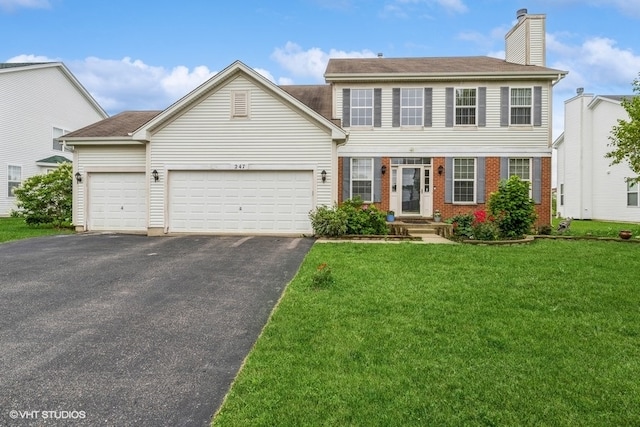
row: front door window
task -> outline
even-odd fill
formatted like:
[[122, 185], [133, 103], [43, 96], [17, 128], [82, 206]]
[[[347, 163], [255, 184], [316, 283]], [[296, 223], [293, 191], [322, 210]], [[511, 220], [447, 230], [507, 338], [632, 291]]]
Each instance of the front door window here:
[[421, 212], [421, 195], [422, 179], [421, 175], [422, 167], [404, 167], [401, 169], [402, 191], [401, 200], [402, 214], [411, 215], [419, 215]]

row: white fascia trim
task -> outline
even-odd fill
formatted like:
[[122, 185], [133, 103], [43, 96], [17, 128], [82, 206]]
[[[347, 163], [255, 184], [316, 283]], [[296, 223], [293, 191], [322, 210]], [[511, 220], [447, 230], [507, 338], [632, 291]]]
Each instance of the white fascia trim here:
[[236, 162], [200, 164], [195, 164], [191, 163], [187, 164], [168, 164], [163, 167], [167, 171], [230, 171], [237, 170], [240, 172], [248, 170], [266, 170], [305, 171], [309, 171], [317, 169], [318, 165], [310, 163], [284, 164], [264, 164], [252, 162], [245, 162], [240, 161]]
[[514, 147], [495, 149], [484, 147], [447, 147], [446, 153], [440, 148], [422, 148], [411, 151], [403, 150], [392, 151], [387, 148], [371, 149], [364, 151], [361, 149], [352, 149], [348, 150], [339, 148], [338, 153], [338, 157], [439, 157], [468, 156], [497, 157], [551, 157], [551, 148], [545, 146], [544, 148], [522, 147]]

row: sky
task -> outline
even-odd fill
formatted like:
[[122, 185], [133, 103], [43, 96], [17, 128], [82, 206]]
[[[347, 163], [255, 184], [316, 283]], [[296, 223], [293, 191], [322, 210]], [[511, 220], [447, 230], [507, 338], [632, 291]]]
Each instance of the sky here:
[[122, 111], [164, 109], [234, 61], [240, 60], [277, 84], [322, 84], [326, 64], [331, 57], [373, 57], [380, 53], [387, 57], [490, 56], [504, 59], [504, 36], [515, 23], [517, 9], [526, 8], [530, 14], [546, 14], [547, 67], [570, 72], [554, 89], [553, 139], [559, 137], [564, 127], [564, 102], [574, 96], [578, 87], [597, 95], [632, 94], [632, 81], [640, 74], [640, 0], [472, 0], [325, 0], [269, 1], [237, 0], [229, 2], [206, 0], [0, 0], [0, 62], [29, 62], [62, 61], [110, 116]]

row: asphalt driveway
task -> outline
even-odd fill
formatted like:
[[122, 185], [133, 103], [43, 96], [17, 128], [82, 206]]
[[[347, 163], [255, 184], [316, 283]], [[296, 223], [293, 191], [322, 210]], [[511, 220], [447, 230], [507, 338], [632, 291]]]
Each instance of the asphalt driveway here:
[[311, 239], [264, 237], [150, 237], [102, 234], [54, 236], [0, 244], [0, 425], [206, 426], [219, 406], [243, 360], [256, 340], [272, 309], [313, 243]]

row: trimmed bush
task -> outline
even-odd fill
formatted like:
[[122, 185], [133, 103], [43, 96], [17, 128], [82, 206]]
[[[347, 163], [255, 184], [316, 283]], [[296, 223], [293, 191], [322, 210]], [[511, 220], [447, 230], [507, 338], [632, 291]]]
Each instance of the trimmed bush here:
[[360, 198], [346, 200], [342, 205], [330, 208], [325, 206], [318, 207], [309, 214], [314, 232], [316, 236], [337, 237], [344, 235], [384, 235], [388, 234], [388, 228], [386, 224], [386, 213], [378, 209], [373, 205], [365, 205]]
[[508, 180], [504, 180], [500, 182], [498, 191], [490, 195], [488, 206], [490, 214], [494, 216], [496, 222], [500, 230], [500, 238], [515, 239], [521, 238], [530, 233], [533, 225], [536, 219], [535, 206], [534, 202], [529, 195], [529, 183], [516, 176], [511, 176]]

